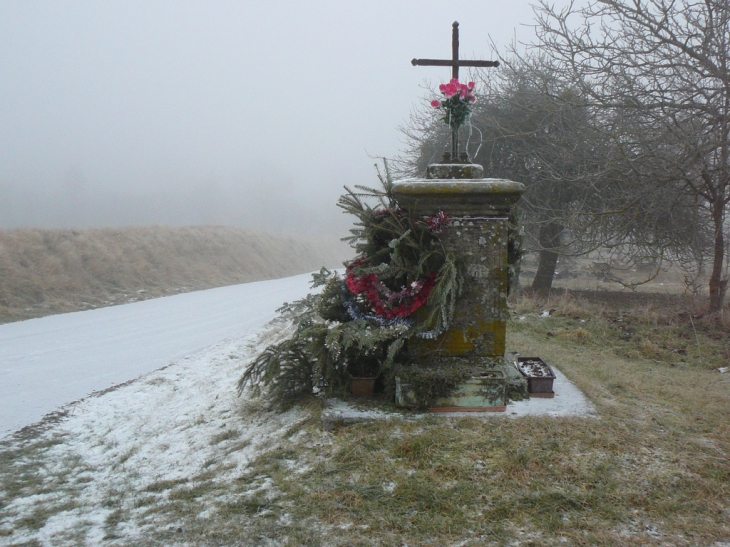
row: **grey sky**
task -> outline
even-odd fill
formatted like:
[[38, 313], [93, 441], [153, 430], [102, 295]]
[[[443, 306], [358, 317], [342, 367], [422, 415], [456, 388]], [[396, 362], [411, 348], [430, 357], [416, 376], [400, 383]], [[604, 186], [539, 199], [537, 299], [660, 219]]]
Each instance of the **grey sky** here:
[[393, 157], [403, 145], [397, 127], [422, 100], [425, 80], [434, 86], [449, 77], [448, 68], [411, 67], [410, 59], [449, 57], [451, 22], [460, 21], [462, 56], [491, 59], [488, 35], [502, 48], [515, 36], [529, 41], [533, 16], [529, 2], [520, 0], [400, 1], [393, 0], [241, 1], [0, 1], [0, 227], [39, 226], [226, 223], [286, 230], [321, 231], [348, 225], [334, 204], [343, 184], [375, 184], [372, 155]]

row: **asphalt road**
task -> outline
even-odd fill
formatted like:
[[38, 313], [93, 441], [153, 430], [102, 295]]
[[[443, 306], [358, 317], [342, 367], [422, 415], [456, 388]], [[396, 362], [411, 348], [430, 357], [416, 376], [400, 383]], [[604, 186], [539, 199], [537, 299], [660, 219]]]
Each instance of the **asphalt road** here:
[[276, 315], [275, 311], [283, 302], [298, 299], [307, 293], [311, 273], [289, 278], [231, 286], [183, 294], [105, 308], [59, 315], [0, 325], [0, 438], [41, 419], [44, 415], [91, 393], [135, 378], [226, 339], [240, 336], [259, 329]]

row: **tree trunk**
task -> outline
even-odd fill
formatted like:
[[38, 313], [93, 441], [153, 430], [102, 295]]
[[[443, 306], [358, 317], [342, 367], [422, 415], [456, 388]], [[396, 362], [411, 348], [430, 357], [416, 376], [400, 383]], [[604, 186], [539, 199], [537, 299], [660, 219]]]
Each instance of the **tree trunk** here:
[[537, 271], [532, 283], [533, 290], [542, 294], [546, 294], [550, 291], [555, 273], [558, 257], [558, 253], [554, 250], [558, 244], [562, 230], [562, 226], [554, 222], [550, 222], [541, 226], [538, 235], [538, 239], [541, 249], [539, 253], [539, 258]]
[[710, 313], [718, 312], [722, 310], [723, 305], [728, 282], [727, 278], [723, 279], [722, 274], [725, 252], [723, 227], [724, 221], [724, 204], [722, 199], [717, 199], [713, 204], [712, 216], [714, 227], [714, 236], [713, 265], [709, 283], [710, 300], [709, 307]]

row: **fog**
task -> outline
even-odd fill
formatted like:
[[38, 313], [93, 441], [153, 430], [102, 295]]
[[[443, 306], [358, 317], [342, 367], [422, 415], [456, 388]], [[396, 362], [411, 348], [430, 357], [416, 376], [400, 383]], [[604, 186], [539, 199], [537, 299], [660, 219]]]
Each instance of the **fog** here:
[[531, 39], [533, 12], [527, 1], [488, 0], [350, 1], [131, 1], [117, 2], [4, 0], [0, 5], [0, 228], [27, 227], [115, 226], [141, 224], [225, 224], [287, 232], [326, 232], [346, 230], [351, 221], [334, 205], [344, 184], [375, 184], [374, 158], [395, 156], [403, 147], [403, 137], [397, 129], [424, 100], [427, 85], [433, 88], [450, 77], [448, 67], [411, 67], [411, 58], [450, 58], [451, 22], [460, 21], [462, 58], [492, 59], [489, 36], [501, 51], [515, 36], [522, 41]]

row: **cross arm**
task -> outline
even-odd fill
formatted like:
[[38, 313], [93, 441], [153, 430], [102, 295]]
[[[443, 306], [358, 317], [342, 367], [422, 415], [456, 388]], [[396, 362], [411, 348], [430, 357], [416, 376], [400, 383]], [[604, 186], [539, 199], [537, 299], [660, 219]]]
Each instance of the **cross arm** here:
[[461, 67], [499, 67], [499, 61], [464, 60], [457, 60], [459, 61], [449, 60], [423, 59], [414, 59], [410, 62], [414, 66], [447, 66], [452, 67], [456, 66]]

